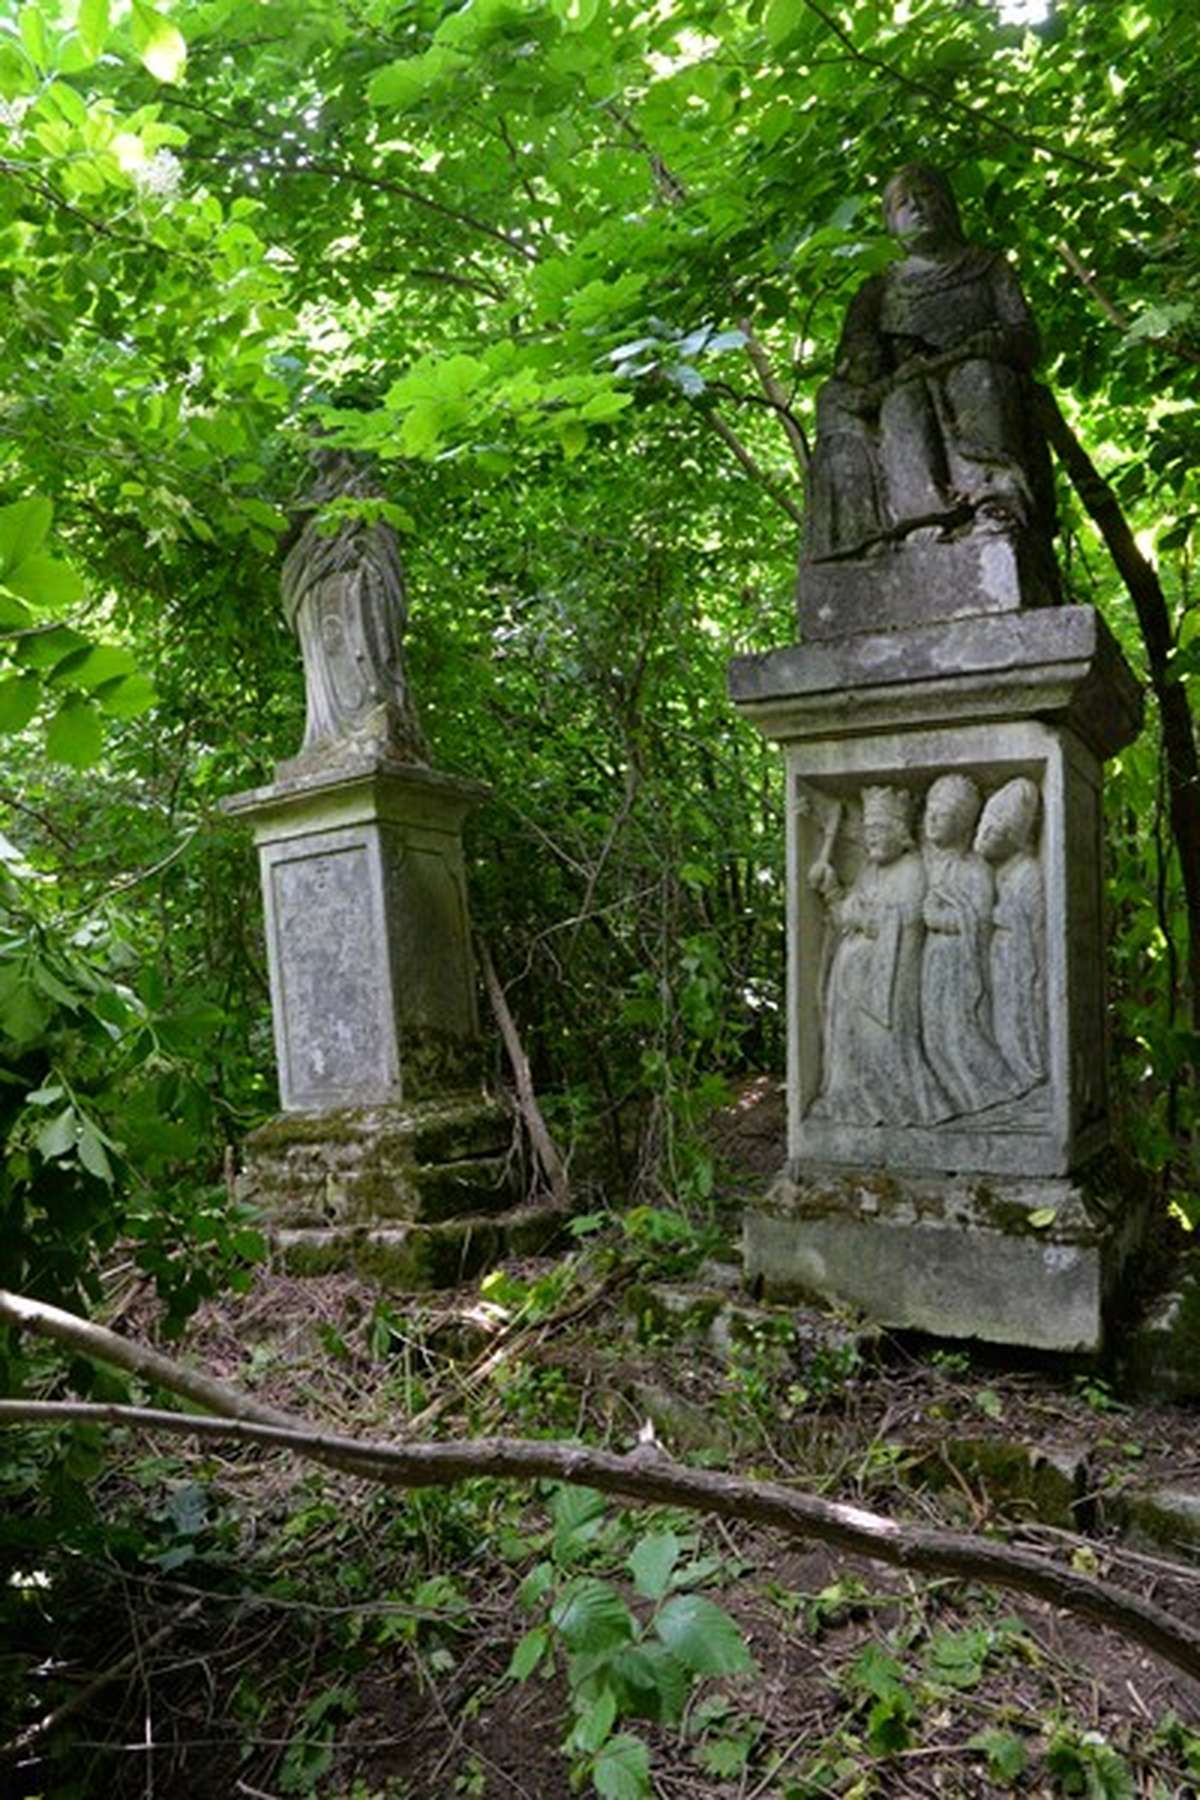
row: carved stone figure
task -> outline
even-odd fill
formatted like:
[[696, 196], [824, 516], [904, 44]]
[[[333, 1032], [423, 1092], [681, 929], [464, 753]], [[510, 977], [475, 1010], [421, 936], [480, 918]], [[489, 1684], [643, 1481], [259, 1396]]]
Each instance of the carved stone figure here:
[[299, 638], [305, 670], [307, 714], [302, 756], [329, 755], [340, 749], [375, 748], [395, 760], [425, 762], [425, 745], [410, 702], [403, 669], [402, 638], [407, 616], [406, 588], [396, 535], [387, 522], [347, 516], [331, 534], [319, 528], [319, 509], [333, 498], [379, 499], [366, 468], [346, 455], [323, 453], [319, 458], [320, 474], [309, 499], [314, 512], [287, 557], [282, 572], [283, 611]]
[[1017, 1079], [1002, 1057], [992, 1033], [990, 1017], [990, 947], [995, 882], [991, 866], [969, 846], [982, 803], [979, 789], [969, 777], [952, 773], [935, 780], [926, 797], [923, 834], [927, 890], [922, 913], [926, 929], [921, 986], [921, 1029], [926, 1058], [958, 1113], [969, 1114], [1014, 1097], [1029, 1083]]
[[809, 871], [809, 882], [825, 901], [835, 937], [824, 986], [822, 1087], [811, 1109], [812, 1117], [867, 1123], [932, 1123], [954, 1111], [926, 1062], [921, 1049], [920, 1012], [925, 870], [910, 827], [911, 796], [901, 788], [869, 787], [863, 791], [863, 838], [867, 857], [848, 891], [842, 886], [826, 852]]
[[900, 169], [884, 190], [886, 228], [906, 249], [904, 258], [862, 285], [851, 302], [837, 352], [834, 376], [818, 394], [816, 443], [810, 471], [806, 560], [857, 558], [912, 540], [946, 538], [975, 533], [1029, 533], [1043, 545], [1046, 580], [1052, 583], [1053, 493], [1046, 442], [1032, 415], [1030, 374], [1039, 351], [1036, 329], [1016, 277], [1001, 253], [965, 241], [950, 185], [939, 171], [917, 163]]
[[996, 894], [990, 952], [993, 1027], [998, 1047], [1024, 1089], [1042, 1082], [1047, 1076], [1046, 1033], [1046, 923], [1042, 870], [1032, 848], [1040, 800], [1035, 782], [1021, 776], [1002, 787], [986, 802], [976, 836], [976, 851], [996, 868]]

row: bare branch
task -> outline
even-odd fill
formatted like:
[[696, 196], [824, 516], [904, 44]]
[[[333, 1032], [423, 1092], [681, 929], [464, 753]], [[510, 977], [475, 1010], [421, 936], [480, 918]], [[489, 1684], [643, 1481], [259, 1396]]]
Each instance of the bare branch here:
[[764, 488], [775, 502], [784, 510], [797, 526], [804, 527], [804, 512], [790, 496], [783, 492], [776, 481], [764, 470], [724, 418], [712, 407], [700, 408], [704, 418], [723, 440], [746, 472], [756, 483]]
[[321, 1433], [144, 1408], [76, 1402], [0, 1401], [0, 1425], [26, 1422], [103, 1423], [212, 1440], [224, 1438], [287, 1449], [395, 1488], [421, 1489], [487, 1476], [519, 1480], [557, 1479], [643, 1503], [675, 1506], [764, 1525], [794, 1539], [826, 1541], [840, 1551], [922, 1574], [980, 1581], [1022, 1592], [1112, 1630], [1155, 1654], [1191, 1678], [1200, 1680], [1200, 1629], [1148, 1601], [1040, 1554], [988, 1538], [902, 1523], [860, 1507], [831, 1501], [773, 1482], [754, 1481], [723, 1473], [684, 1468], [642, 1447], [626, 1457], [573, 1444], [498, 1438], [470, 1442], [386, 1444]]

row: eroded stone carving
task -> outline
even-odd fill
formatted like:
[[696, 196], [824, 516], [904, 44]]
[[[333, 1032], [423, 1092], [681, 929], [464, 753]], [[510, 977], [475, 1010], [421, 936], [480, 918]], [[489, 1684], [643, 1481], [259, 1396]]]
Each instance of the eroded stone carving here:
[[926, 876], [922, 859], [914, 844], [910, 823], [911, 795], [898, 787], [867, 787], [862, 795], [865, 860], [849, 889], [843, 888], [827, 852], [814, 863], [808, 879], [825, 901], [835, 936], [823, 985], [823, 1083], [812, 1116], [868, 1123], [909, 1123], [942, 1119], [952, 1111], [922, 1052], [920, 1034], [921, 963]]
[[839, 801], [827, 816], [824, 842], [807, 878], [825, 905], [828, 926], [820, 983], [822, 1078], [808, 1116], [837, 1122], [934, 1126], [992, 1112], [1001, 1126], [1007, 1105], [1046, 1080], [1045, 922], [1042, 873], [1034, 845], [1039, 799], [1037, 785], [1024, 776], [1006, 783], [984, 804], [975, 779], [953, 772], [936, 778], [925, 794], [920, 852], [912, 834], [913, 795], [898, 787], [865, 787], [861, 792], [863, 862], [848, 884], [835, 871], [833, 849], [844, 822], [845, 804]]
[[978, 786], [967, 776], [952, 773], [936, 780], [928, 791], [924, 814], [924, 856], [928, 887], [923, 910], [926, 938], [922, 959], [921, 1034], [926, 1056], [958, 1114], [973, 1113], [1013, 1097], [1022, 1085], [1003, 1058], [990, 1029], [990, 953], [995, 883], [991, 866], [970, 845], [982, 802]]
[[1016, 778], [997, 791], [985, 806], [976, 837], [976, 850], [996, 868], [996, 892], [990, 953], [990, 980], [995, 1037], [1006, 1062], [1026, 1087], [1039, 1083], [1046, 1077], [1046, 933], [1044, 889], [1041, 867], [1032, 847], [1040, 802], [1036, 785], [1027, 778]]
[[1045, 439], [1032, 414], [1030, 374], [1039, 351], [1036, 329], [1016, 276], [1001, 253], [965, 240], [950, 185], [940, 171], [916, 163], [899, 170], [884, 190], [886, 227], [907, 251], [903, 259], [862, 285], [850, 305], [836, 356], [835, 375], [818, 394], [816, 443], [810, 471], [806, 562], [876, 556], [906, 541], [948, 540], [978, 533], [1026, 536], [1040, 541], [1044, 579], [1054, 584], [1049, 544], [1054, 530], [1053, 487]]
[[313, 513], [287, 557], [282, 572], [282, 608], [301, 642], [306, 684], [306, 728], [301, 755], [306, 758], [336, 754], [342, 750], [375, 749], [396, 760], [426, 762], [426, 749], [410, 700], [403, 667], [402, 639], [407, 617], [406, 588], [396, 535], [386, 520], [347, 516], [332, 535], [319, 529], [319, 509], [333, 498], [378, 499], [367, 468], [346, 455], [323, 453], [318, 456], [319, 476], [310, 496]]

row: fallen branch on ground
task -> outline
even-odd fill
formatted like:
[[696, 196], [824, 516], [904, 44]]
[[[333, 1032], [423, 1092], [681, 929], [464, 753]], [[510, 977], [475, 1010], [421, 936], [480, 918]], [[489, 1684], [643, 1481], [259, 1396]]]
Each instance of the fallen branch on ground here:
[[223, 1437], [275, 1446], [388, 1486], [410, 1489], [444, 1485], [481, 1477], [563, 1480], [643, 1503], [670, 1505], [771, 1527], [793, 1538], [816, 1539], [849, 1553], [918, 1573], [974, 1580], [1025, 1593], [1118, 1632], [1194, 1679], [1200, 1679], [1200, 1630], [1149, 1601], [1033, 1552], [973, 1535], [905, 1524], [852, 1505], [832, 1502], [782, 1485], [678, 1466], [643, 1449], [626, 1456], [571, 1444], [498, 1438], [446, 1443], [372, 1443], [319, 1432], [285, 1414], [285, 1426], [249, 1418], [249, 1411], [269, 1411], [224, 1384], [214, 1383], [59, 1309], [0, 1290], [0, 1318], [50, 1335], [93, 1357], [133, 1367], [174, 1391], [193, 1394], [201, 1383], [217, 1410], [239, 1409], [234, 1417], [216, 1418], [135, 1407], [74, 1402], [0, 1400], [0, 1425], [37, 1421], [105, 1423], [210, 1439]]

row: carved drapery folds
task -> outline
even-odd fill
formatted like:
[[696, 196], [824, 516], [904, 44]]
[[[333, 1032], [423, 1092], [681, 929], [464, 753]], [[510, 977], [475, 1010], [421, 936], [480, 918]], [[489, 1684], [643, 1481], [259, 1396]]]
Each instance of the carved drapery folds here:
[[[823, 844], [808, 873], [808, 883], [823, 901], [826, 923], [820, 980], [821, 1076], [809, 1117], [847, 1123], [935, 1126], [973, 1116], [982, 1124], [1046, 1082], [1045, 918], [1042, 873], [1036, 843], [1040, 794], [1033, 780], [1017, 776], [985, 797], [974, 778], [956, 772], [937, 777], [920, 797], [899, 786], [867, 786], [847, 804], [839, 800], [827, 810]], [[861, 842], [860, 858], [846, 854], [855, 839]], [[857, 859], [853, 875], [838, 871]]]

